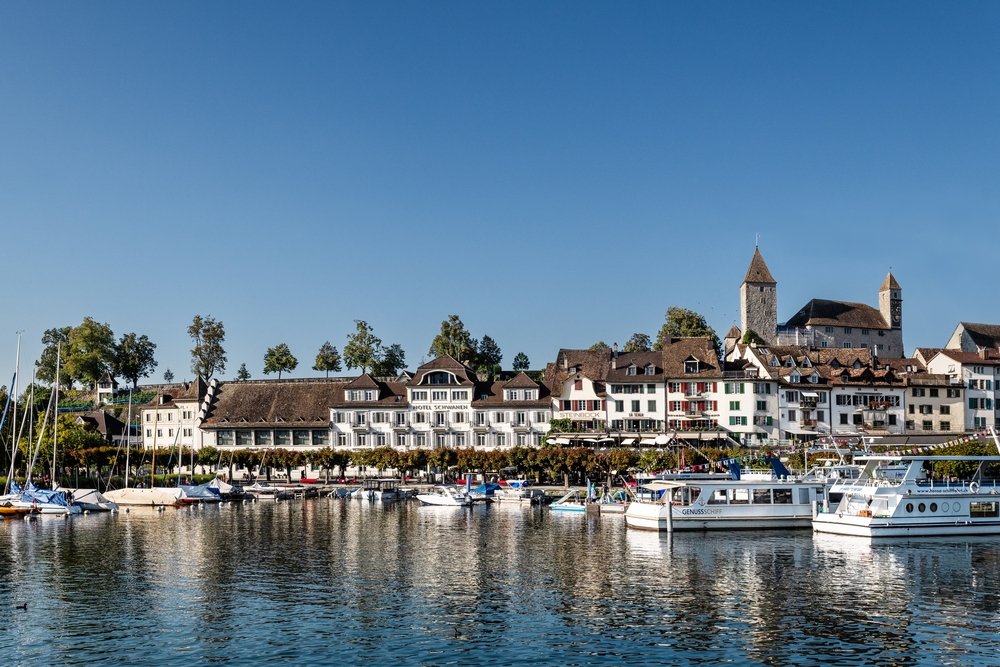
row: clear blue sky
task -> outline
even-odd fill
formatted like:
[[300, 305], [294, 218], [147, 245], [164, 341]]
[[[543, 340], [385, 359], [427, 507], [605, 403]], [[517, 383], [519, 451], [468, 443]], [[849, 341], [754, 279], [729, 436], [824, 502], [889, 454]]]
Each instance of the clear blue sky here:
[[294, 3], [5, 3], [0, 4], [0, 221], [4, 274], [0, 311], [0, 382], [9, 382], [17, 329], [25, 330], [24, 359], [37, 359], [44, 328], [77, 324], [88, 314], [120, 333], [146, 333], [158, 346], [157, 381], [168, 366], [180, 378], [190, 377], [187, 326], [196, 312], [222, 319], [227, 327], [228, 379], [243, 361], [260, 378], [265, 348], [286, 341], [301, 363], [292, 377], [309, 377], [316, 350], [326, 339], [341, 348], [356, 319], [368, 320], [385, 343], [399, 342], [415, 368], [446, 315], [458, 312], [475, 337], [489, 334], [501, 344], [506, 367], [520, 350], [539, 368], [561, 348], [625, 341], [634, 331], [655, 334], [671, 304], [699, 310], [722, 335], [738, 318], [738, 288], [752, 254], [755, 232], [778, 285], [779, 322], [814, 297], [877, 303], [877, 290], [890, 266], [903, 287], [905, 347], [942, 345], [958, 320], [999, 323], [1000, 213], [1000, 4], [994, 3]]

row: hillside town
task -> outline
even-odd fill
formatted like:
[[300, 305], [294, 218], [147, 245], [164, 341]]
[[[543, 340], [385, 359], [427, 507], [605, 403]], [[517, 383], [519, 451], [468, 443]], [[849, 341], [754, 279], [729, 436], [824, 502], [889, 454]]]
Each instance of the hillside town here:
[[[445, 353], [413, 370], [382, 377], [369, 371], [353, 377], [240, 381], [200, 380], [137, 387], [145, 402], [134, 407], [132, 441], [148, 448], [178, 445], [195, 449], [287, 448], [297, 450], [324, 448], [459, 448], [496, 449], [544, 446], [626, 447], [708, 445], [719, 447], [773, 447], [799, 443], [866, 440], [886, 445], [931, 443], [999, 424], [995, 393], [1000, 390], [1000, 326], [960, 322], [942, 348], [917, 347], [906, 355], [903, 338], [902, 287], [890, 272], [877, 290], [877, 305], [812, 299], [784, 323], [777, 323], [777, 282], [756, 248], [740, 290], [741, 324], [731, 328], [717, 346], [712, 337], [662, 336], [655, 349], [625, 352], [617, 344], [588, 349], [560, 349], [541, 372], [479, 373], [468, 364]], [[98, 430], [112, 443], [125, 436], [125, 424], [107, 409], [113, 400], [120, 406], [123, 394], [115, 378], [107, 373], [98, 381], [93, 409], [81, 412], [76, 421]]]

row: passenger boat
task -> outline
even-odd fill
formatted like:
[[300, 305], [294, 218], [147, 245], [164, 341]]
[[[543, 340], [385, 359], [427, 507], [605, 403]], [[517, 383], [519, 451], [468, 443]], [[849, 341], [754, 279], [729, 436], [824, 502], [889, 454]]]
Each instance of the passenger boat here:
[[417, 494], [415, 498], [425, 505], [448, 506], [468, 506], [473, 503], [473, 499], [464, 488], [458, 488], [453, 486], [441, 485], [437, 485], [427, 492]]
[[364, 479], [362, 487], [354, 496], [359, 499], [367, 499], [371, 501], [387, 501], [400, 499], [401, 495], [399, 488], [399, 480], [395, 479]]
[[823, 499], [824, 483], [795, 479], [777, 459], [767, 459], [773, 468], [767, 474], [751, 471], [745, 477], [739, 466], [731, 466], [731, 476], [712, 479], [660, 480], [647, 483], [645, 488], [660, 496], [656, 501], [638, 500], [631, 503], [625, 513], [626, 525], [637, 529], [665, 531], [746, 530], [809, 528], [813, 514], [813, 504]]
[[[946, 456], [914, 455], [910, 456], [878, 456], [858, 457], [865, 465], [858, 479], [838, 482], [828, 489], [830, 498], [839, 497], [839, 502], [826, 501], [812, 521], [813, 531], [872, 538], [889, 537], [967, 536], [1000, 534], [1000, 488], [995, 481], [983, 482], [984, 467], [988, 464], [1000, 464], [1000, 456]], [[970, 480], [961, 482], [937, 481], [927, 475], [925, 465], [946, 461], [965, 461], [973, 463], [976, 471]]]

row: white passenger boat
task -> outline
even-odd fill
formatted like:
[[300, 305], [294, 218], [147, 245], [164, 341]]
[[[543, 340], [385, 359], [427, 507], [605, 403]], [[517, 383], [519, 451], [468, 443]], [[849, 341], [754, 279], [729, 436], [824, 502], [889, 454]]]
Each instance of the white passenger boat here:
[[417, 493], [416, 498], [424, 505], [449, 506], [468, 506], [473, 503], [473, 499], [464, 488], [457, 488], [453, 486], [441, 485], [435, 487], [424, 493]]
[[792, 477], [779, 461], [771, 460], [773, 469], [769, 474], [753, 473], [744, 478], [737, 465], [730, 478], [679, 480], [660, 480], [647, 483], [645, 487], [660, 496], [656, 501], [632, 501], [625, 513], [626, 524], [632, 528], [662, 531], [742, 530], [809, 528], [813, 513], [813, 503], [822, 500], [824, 488], [822, 483], [805, 481]]
[[[910, 456], [880, 456], [858, 457], [866, 464], [858, 479], [839, 482], [830, 487], [829, 494], [831, 498], [839, 497], [839, 502], [827, 502], [811, 523], [815, 532], [875, 538], [888, 537], [964, 536], [1000, 534], [1000, 488], [995, 481], [982, 482], [986, 464], [1000, 464], [1000, 456], [944, 456], [914, 455]], [[946, 461], [970, 461], [976, 471], [970, 480], [961, 482], [937, 481], [927, 475], [925, 465]]]
[[402, 495], [399, 489], [399, 480], [395, 479], [364, 479], [362, 487], [354, 497], [361, 499], [367, 499], [371, 501], [388, 501], [401, 499]]

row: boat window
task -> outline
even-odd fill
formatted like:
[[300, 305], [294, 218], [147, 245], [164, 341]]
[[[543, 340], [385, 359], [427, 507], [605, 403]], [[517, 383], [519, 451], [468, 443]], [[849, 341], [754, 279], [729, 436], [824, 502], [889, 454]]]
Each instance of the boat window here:
[[729, 489], [729, 500], [730, 504], [745, 504], [749, 503], [749, 489], [741, 488]]
[[930, 511], [933, 512], [937, 512], [938, 508], [938, 505], [935, 503], [931, 503], [930, 506]]
[[792, 489], [773, 489], [773, 500], [774, 504], [792, 504]]
[[771, 504], [771, 489], [753, 489], [753, 504]]
[[970, 516], [974, 518], [987, 518], [1000, 516], [1000, 503], [993, 501], [974, 501], [970, 503]]
[[923, 503], [919, 503], [918, 506], [918, 511], [922, 513], [926, 511], [926, 505]]
[[905, 508], [908, 513], [912, 513], [914, 508], [912, 503], [907, 503]]
[[799, 504], [806, 504], [810, 503], [810, 489], [806, 488], [802, 488], [804, 489], [799, 489]]
[[701, 487], [679, 487], [681, 488], [674, 489], [671, 497], [673, 502], [676, 504], [685, 505], [691, 505], [697, 500], [701, 493]]
[[727, 498], [726, 489], [717, 489], [712, 492], [707, 504], [723, 504], [723, 505], [727, 503]]

